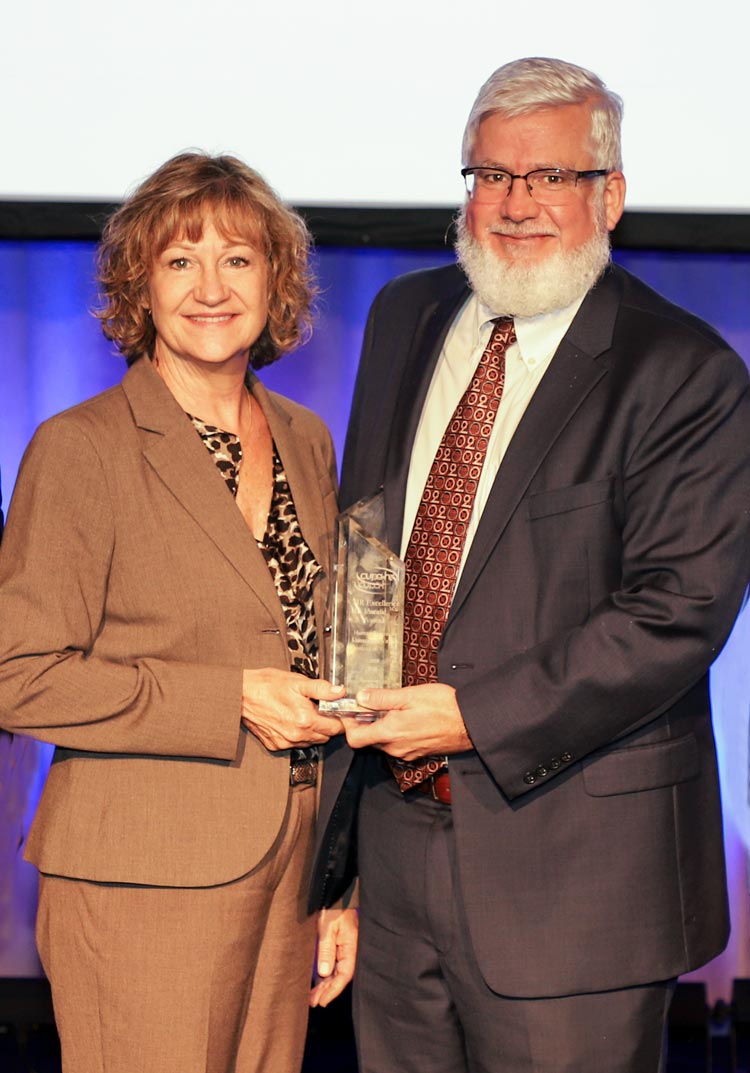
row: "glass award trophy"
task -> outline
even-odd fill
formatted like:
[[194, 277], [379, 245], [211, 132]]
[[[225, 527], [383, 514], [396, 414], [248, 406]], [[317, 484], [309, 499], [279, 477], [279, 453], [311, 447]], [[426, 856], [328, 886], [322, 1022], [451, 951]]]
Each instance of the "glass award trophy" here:
[[403, 561], [385, 545], [385, 519], [382, 493], [368, 499], [361, 500], [338, 516], [337, 523], [331, 620], [332, 630], [332, 655], [331, 682], [346, 686], [346, 695], [339, 699], [318, 704], [321, 711], [343, 715], [356, 715], [362, 719], [375, 719], [378, 713], [362, 710], [356, 700], [357, 691], [366, 688], [397, 688], [401, 686], [403, 641], [405, 569]]

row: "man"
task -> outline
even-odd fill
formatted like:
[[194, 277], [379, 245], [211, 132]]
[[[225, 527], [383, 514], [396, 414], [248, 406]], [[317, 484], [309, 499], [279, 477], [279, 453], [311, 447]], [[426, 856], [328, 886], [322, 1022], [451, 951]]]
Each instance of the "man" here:
[[737, 616], [749, 574], [748, 376], [744, 365], [712, 329], [609, 262], [608, 234], [622, 214], [625, 190], [620, 157], [621, 101], [592, 73], [556, 60], [526, 59], [499, 68], [481, 90], [469, 119], [463, 147], [468, 196], [459, 219], [457, 252], [469, 286], [456, 266], [395, 279], [376, 297], [367, 328], [343, 467], [342, 507], [383, 487], [390, 544], [407, 559], [406, 689], [361, 693], [361, 706], [384, 713], [370, 724], [347, 719], [348, 744], [331, 748], [321, 810], [322, 836], [313, 901], [329, 901], [353, 871], [346, 850], [347, 822], [360, 791], [358, 855], [362, 913], [355, 1009], [362, 1072], [652, 1073], [663, 1068], [664, 1025], [675, 978], [721, 951], [728, 931], [718, 783], [709, 709], [708, 670]]

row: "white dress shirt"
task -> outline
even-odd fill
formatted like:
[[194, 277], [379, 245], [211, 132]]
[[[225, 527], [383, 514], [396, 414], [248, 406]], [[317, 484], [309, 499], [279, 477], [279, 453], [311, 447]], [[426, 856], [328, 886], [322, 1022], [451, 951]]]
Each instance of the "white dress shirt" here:
[[[494, 314], [472, 294], [459, 312], [449, 330], [436, 366], [421, 415], [412, 451], [407, 483], [401, 553], [404, 557], [426, 481], [444, 432], [459, 402], [470, 382], [493, 329]], [[583, 300], [583, 296], [562, 310], [529, 318], [515, 318], [516, 341], [506, 352], [504, 389], [493, 428], [475, 499], [463, 550], [462, 569], [502, 460], [525, 410]]]

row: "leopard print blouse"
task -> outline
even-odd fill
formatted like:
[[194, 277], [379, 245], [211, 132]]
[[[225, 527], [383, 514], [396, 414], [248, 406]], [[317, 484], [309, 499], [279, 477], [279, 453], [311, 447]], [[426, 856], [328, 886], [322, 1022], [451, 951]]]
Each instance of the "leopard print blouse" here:
[[[313, 585], [322, 568], [317, 562], [302, 533], [288, 481], [277, 448], [273, 444], [273, 491], [265, 535], [257, 543], [270, 571], [285, 617], [292, 670], [313, 678], [318, 676], [318, 641], [313, 602]], [[236, 497], [243, 454], [239, 437], [188, 414], [190, 420], [206, 446], [232, 495]], [[316, 746], [300, 750], [293, 750], [293, 759], [317, 757]]]

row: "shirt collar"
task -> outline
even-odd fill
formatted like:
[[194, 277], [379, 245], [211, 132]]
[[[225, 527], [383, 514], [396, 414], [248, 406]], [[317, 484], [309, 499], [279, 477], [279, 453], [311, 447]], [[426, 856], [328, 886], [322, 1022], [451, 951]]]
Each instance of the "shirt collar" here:
[[[554, 352], [569, 328], [585, 297], [585, 293], [569, 305], [561, 309], [531, 317], [514, 317], [518, 354], [528, 370], [536, 368]], [[477, 337], [479, 338], [486, 334], [497, 315], [474, 295]]]

